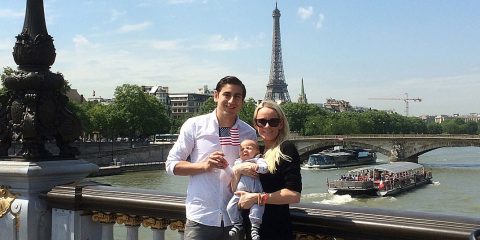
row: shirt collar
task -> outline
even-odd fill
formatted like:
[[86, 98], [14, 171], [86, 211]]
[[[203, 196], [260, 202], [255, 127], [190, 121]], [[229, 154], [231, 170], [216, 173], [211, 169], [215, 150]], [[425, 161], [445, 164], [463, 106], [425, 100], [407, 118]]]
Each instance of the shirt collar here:
[[[211, 114], [213, 119], [214, 119], [213, 121], [218, 129], [219, 125], [219, 124], [216, 113], [216, 109], [211, 113], [209, 114]], [[238, 128], [238, 125], [240, 121], [238, 114], [235, 121], [235, 122], [231, 128]]]

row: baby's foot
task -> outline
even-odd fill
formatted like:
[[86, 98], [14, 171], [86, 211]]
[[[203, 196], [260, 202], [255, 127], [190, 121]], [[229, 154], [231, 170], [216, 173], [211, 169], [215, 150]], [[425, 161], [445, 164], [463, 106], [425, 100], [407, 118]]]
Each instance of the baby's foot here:
[[229, 234], [229, 236], [233, 237], [238, 235], [243, 229], [243, 225], [239, 224], [234, 224], [234, 226], [230, 229]]
[[252, 240], [260, 240], [259, 229], [259, 227], [253, 226], [252, 227], [251, 232], [251, 236]]

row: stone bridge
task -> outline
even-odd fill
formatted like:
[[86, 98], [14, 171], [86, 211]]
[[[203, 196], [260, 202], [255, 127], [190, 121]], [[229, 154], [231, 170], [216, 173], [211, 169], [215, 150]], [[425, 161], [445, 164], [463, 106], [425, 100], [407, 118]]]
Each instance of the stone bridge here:
[[292, 138], [300, 154], [302, 160], [306, 160], [310, 154], [318, 152], [336, 146], [368, 148], [389, 157], [390, 161], [406, 161], [418, 163], [418, 156], [427, 152], [444, 147], [462, 147], [473, 146], [480, 147], [480, 135], [395, 135], [390, 134], [388, 135], [342, 135], [330, 136], [297, 136]]

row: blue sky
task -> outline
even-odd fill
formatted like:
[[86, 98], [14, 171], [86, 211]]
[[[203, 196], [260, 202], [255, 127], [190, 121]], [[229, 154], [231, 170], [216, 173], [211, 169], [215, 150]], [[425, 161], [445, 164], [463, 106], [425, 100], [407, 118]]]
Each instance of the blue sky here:
[[[296, 101], [300, 92], [301, 81], [303, 77], [308, 101], [312, 103], [324, 103], [326, 98], [343, 99], [354, 105], [396, 111], [402, 115], [405, 111], [405, 103], [400, 100], [372, 100], [368, 98], [404, 98], [407, 92], [410, 98], [421, 98], [423, 102], [410, 102], [410, 115], [463, 114], [480, 113], [480, 14], [480, 0], [421, 0], [359, 1], [290, 0], [277, 2], [282, 15], [280, 19], [285, 77], [291, 99]], [[226, 75], [236, 75], [247, 85], [247, 98], [263, 99], [270, 70], [274, 0], [80, 0], [44, 0], [48, 32], [53, 37], [57, 55], [52, 71], [61, 72], [78, 91], [86, 97], [91, 97], [94, 90], [97, 96], [112, 97], [116, 86], [126, 83], [132, 84], [169, 86], [171, 92], [195, 92], [205, 84], [212, 88], [220, 78]], [[11, 54], [15, 40], [23, 25], [26, 0], [0, 0], [0, 67], [16, 67]]]

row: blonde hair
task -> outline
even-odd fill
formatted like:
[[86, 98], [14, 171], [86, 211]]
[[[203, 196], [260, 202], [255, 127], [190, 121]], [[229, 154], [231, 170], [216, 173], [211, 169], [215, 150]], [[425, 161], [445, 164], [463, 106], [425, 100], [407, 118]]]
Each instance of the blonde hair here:
[[281, 108], [278, 104], [274, 102], [269, 100], [265, 100], [258, 104], [255, 110], [253, 118], [254, 123], [260, 109], [265, 108], [269, 108], [275, 111], [283, 124], [282, 129], [279, 129], [279, 133], [274, 142], [272, 146], [265, 152], [264, 157], [265, 162], [267, 163], [269, 172], [273, 173], [276, 171], [276, 167], [282, 158], [290, 162], [291, 158], [281, 152], [280, 146], [284, 141], [288, 139], [289, 130], [289, 126], [288, 121], [285, 114]]

